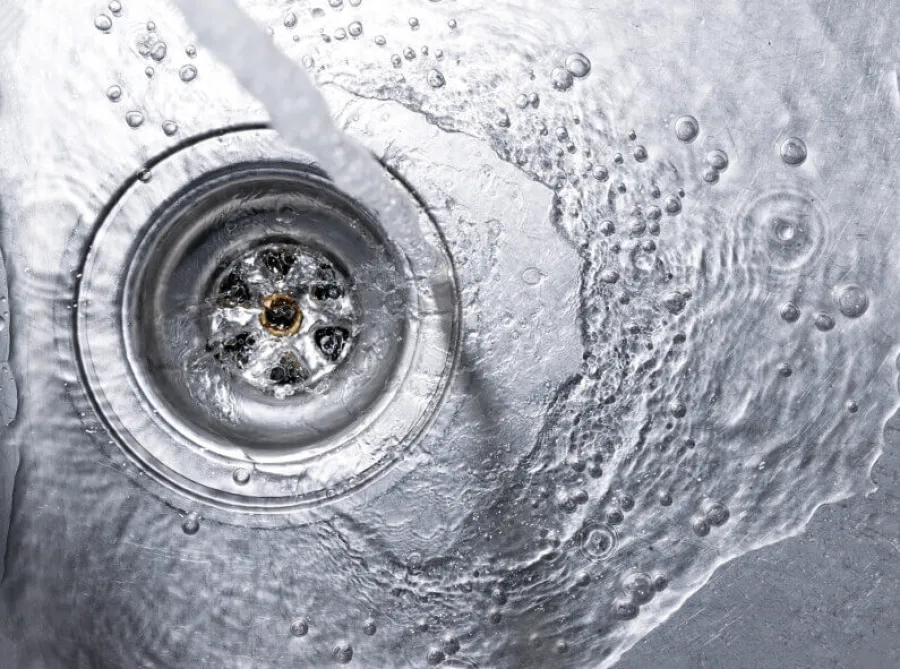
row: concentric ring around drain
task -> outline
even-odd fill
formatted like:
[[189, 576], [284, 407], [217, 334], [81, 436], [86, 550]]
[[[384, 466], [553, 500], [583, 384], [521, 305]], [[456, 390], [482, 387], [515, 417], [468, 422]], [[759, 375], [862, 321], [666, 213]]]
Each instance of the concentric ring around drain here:
[[[458, 333], [457, 293], [452, 264], [437, 229], [416, 203], [415, 220], [388, 222], [403, 227], [403, 240], [414, 239], [415, 252], [399, 247], [382, 223], [334, 186], [307, 157], [283, 145], [272, 130], [247, 130], [200, 142], [165, 159], [153, 168], [151, 181], [137, 181], [125, 191], [100, 224], [84, 262], [77, 298], [76, 345], [83, 380], [96, 408], [118, 444], [176, 504], [188, 498], [213, 508], [276, 519], [338, 499], [369, 483], [402, 458], [439, 405], [455, 362]], [[230, 277], [237, 267], [249, 268], [243, 277]], [[414, 198], [395, 183], [401, 197]]]

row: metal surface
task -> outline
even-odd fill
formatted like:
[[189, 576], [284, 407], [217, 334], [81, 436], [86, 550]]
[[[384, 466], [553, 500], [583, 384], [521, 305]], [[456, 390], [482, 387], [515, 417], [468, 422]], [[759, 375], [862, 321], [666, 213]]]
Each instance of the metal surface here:
[[[5, 263], [0, 308], [2, 419], [0, 656], [17, 669], [334, 666], [510, 668], [541, 667], [897, 667], [900, 568], [896, 344], [900, 187], [897, 177], [900, 12], [888, 3], [575, 3], [345, 0], [241, 3], [250, 20], [224, 0], [182, 1], [189, 23], [169, 4], [136, 0], [87, 8], [47, 3], [0, 9], [20, 29], [0, 53], [0, 245]], [[315, 78], [342, 129], [378, 157], [375, 174], [323, 119], [320, 99], [299, 94], [303, 69]], [[328, 286], [261, 260], [260, 248], [336, 267]]]

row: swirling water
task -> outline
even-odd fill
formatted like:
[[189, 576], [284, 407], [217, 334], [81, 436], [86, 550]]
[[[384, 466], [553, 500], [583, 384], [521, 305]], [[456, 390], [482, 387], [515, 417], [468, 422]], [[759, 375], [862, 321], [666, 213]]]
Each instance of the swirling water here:
[[[440, 178], [478, 181], [466, 203], [428, 197], [454, 251], [465, 299], [463, 361], [445, 411], [413, 454], [403, 481], [370, 501], [364, 511], [277, 532], [205, 521], [188, 507], [174, 511], [143, 492], [104, 451], [105, 433], [79, 398], [66, 331], [73, 257], [108, 194], [139, 160], [167, 148], [174, 135], [261, 116], [242, 92], [198, 89], [207, 74], [228, 77], [172, 11], [128, 2], [121, 22], [70, 9], [72, 25], [85, 25], [85, 45], [126, 32], [135, 68], [109, 64], [111, 53], [57, 47], [74, 65], [52, 74], [55, 88], [16, 97], [22, 115], [0, 114], [0, 137], [44, 162], [15, 162], [3, 175], [4, 212], [42, 211], [44, 224], [22, 230], [4, 221], [2, 243], [9, 264], [14, 367], [21, 381], [21, 415], [5, 434], [6, 447], [20, 454], [3, 585], [4, 625], [24, 666], [152, 666], [280, 666], [285, 663], [481, 667], [608, 666], [698, 589], [723, 562], [800, 532], [818, 506], [869, 489], [868, 473], [881, 448], [881, 425], [896, 407], [892, 295], [897, 191], [889, 156], [896, 143], [886, 127], [859, 120], [892, 113], [894, 90], [858, 82], [885, 55], [858, 56], [830, 36], [851, 30], [853, 16], [745, 2], [717, 3], [715, 12], [694, 4], [633, 3], [627, 10], [530, 2], [398, 2], [386, 13], [362, 3], [333, 1], [280, 8], [262, 2], [247, 7], [289, 57], [312, 72], [346, 127], [428, 195], [453, 192]], [[533, 234], [504, 205], [479, 201], [513, 191], [500, 182], [518, 178], [527, 206], [559, 243], [515, 272], [516, 238]], [[406, 126], [425, 120], [472, 154], [462, 166], [437, 148], [405, 145]], [[546, 306], [505, 314], [499, 298], [510, 285]], [[20, 40], [44, 44], [67, 27], [34, 19]], [[148, 57], [171, 71], [148, 82], [142, 68]], [[487, 149], [506, 164], [476, 173]], [[549, 290], [555, 276], [574, 283], [569, 292]], [[99, 155], [108, 159], [100, 179], [92, 165]], [[174, 104], [186, 84], [196, 99]], [[53, 217], [71, 221], [62, 237]], [[530, 395], [509, 386], [531, 382]]]

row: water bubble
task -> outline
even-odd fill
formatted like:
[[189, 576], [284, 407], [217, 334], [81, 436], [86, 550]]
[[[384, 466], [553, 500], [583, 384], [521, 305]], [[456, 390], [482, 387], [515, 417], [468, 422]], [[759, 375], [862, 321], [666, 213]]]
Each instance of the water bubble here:
[[149, 21], [146, 25], [146, 29], [150, 32], [154, 32], [156, 29], [156, 25], [153, 21]]
[[165, 42], [160, 41], [155, 44], [151, 50], [150, 54], [151, 58], [157, 62], [161, 62], [165, 58], [167, 51], [167, 46]]
[[499, 109], [497, 112], [496, 121], [497, 125], [502, 128], [509, 128], [511, 124], [510, 119], [508, 115], [505, 110]]
[[829, 315], [824, 313], [817, 313], [814, 318], [814, 324], [817, 329], [824, 332], [832, 330], [835, 324], [834, 318]]
[[613, 526], [618, 525], [622, 523], [624, 519], [624, 515], [620, 509], [612, 509], [607, 512], [606, 517], [606, 521], [608, 525]]
[[416, 629], [420, 632], [426, 632], [429, 630], [430, 626], [428, 622], [425, 618], [420, 618], [416, 620], [415, 625]]
[[627, 512], [632, 510], [635, 505], [635, 500], [631, 495], [623, 494], [618, 497], [618, 501], [619, 505], [623, 510]]
[[344, 28], [339, 28], [335, 31], [334, 35], [337, 40], [340, 41], [344, 40], [346, 38], [347, 34]]
[[780, 154], [782, 159], [787, 165], [794, 166], [798, 166], [805, 162], [807, 155], [807, 148], [804, 141], [796, 137], [789, 137], [780, 145]]
[[785, 378], [792, 376], [792, 369], [790, 365], [786, 363], [780, 363], [778, 367], [778, 371], [779, 375]]
[[107, 98], [114, 103], [119, 101], [121, 99], [122, 91], [121, 87], [117, 85], [112, 85], [107, 89], [106, 94]]
[[311, 69], [315, 66], [315, 62], [312, 56], [307, 54], [302, 57], [301, 62], [306, 69]]
[[145, 68], [145, 74], [148, 78], [152, 78], [155, 72], [154, 68], [150, 66], [149, 66]]
[[290, 626], [290, 632], [293, 637], [303, 637], [308, 633], [309, 629], [308, 621], [304, 618], [300, 618], [293, 620]]
[[355, 38], [361, 36], [363, 33], [363, 27], [360, 21], [353, 21], [348, 27], [348, 31], [350, 35]]
[[200, 517], [195, 513], [191, 513], [187, 515], [182, 524], [182, 530], [187, 535], [194, 535], [199, 531], [200, 525]]
[[612, 269], [604, 269], [599, 276], [600, 280], [605, 283], [612, 284], [617, 283], [620, 277], [618, 272]]
[[198, 72], [196, 67], [192, 65], [184, 65], [179, 71], [179, 77], [183, 82], [188, 83], [194, 80], [197, 76]]
[[457, 653], [460, 649], [460, 644], [458, 640], [455, 636], [448, 634], [443, 637], [442, 644], [444, 652], [448, 655], [453, 655]]
[[648, 158], [648, 153], [646, 147], [639, 145], [635, 147], [633, 154], [636, 162], [645, 162]]
[[869, 305], [869, 301], [865, 291], [861, 286], [854, 284], [836, 288], [834, 294], [841, 313], [848, 318], [857, 318], [863, 315], [867, 310]]
[[426, 662], [430, 665], [434, 666], [439, 664], [443, 662], [445, 658], [445, 653], [440, 649], [435, 647], [431, 647], [427, 652], [426, 658]]
[[615, 233], [615, 226], [613, 222], [607, 220], [600, 223], [599, 230], [604, 236], [610, 236]]
[[676, 215], [681, 212], [682, 208], [682, 204], [680, 199], [674, 195], [668, 195], [665, 200], [664, 205], [665, 211], [670, 215]]
[[675, 125], [675, 133], [677, 138], [681, 141], [687, 143], [693, 142], [697, 137], [699, 133], [699, 124], [696, 118], [690, 115], [686, 115], [677, 119]]
[[296, 26], [298, 19], [296, 15], [293, 11], [288, 11], [284, 16], [283, 21], [283, 25], [287, 28], [292, 28]]
[[638, 604], [644, 604], [653, 599], [655, 592], [652, 579], [648, 574], [641, 572], [633, 573], [626, 577], [623, 583], [623, 590], [632, 600]]
[[566, 128], [561, 126], [556, 129], [556, 136], [559, 141], [563, 141], [567, 140], [569, 136]]
[[859, 406], [857, 402], [850, 399], [846, 404], [847, 411], [851, 413], [855, 413], [859, 411]]
[[671, 505], [674, 501], [672, 495], [667, 492], [663, 491], [658, 494], [658, 500], [661, 506], [667, 507]]
[[138, 172], [138, 178], [141, 182], [146, 183], [150, 182], [152, 179], [152, 174], [151, 170], [147, 169], [143, 169]]
[[719, 180], [719, 171], [709, 166], [704, 169], [702, 173], [702, 177], [704, 181], [710, 184], [716, 184]]
[[232, 477], [234, 482], [238, 485], [245, 485], [249, 482], [251, 477], [251, 473], [249, 469], [243, 468], [239, 468], [233, 471]]
[[524, 282], [529, 285], [536, 285], [540, 282], [542, 275], [539, 269], [534, 267], [530, 267], [525, 269], [522, 273], [521, 277]]
[[615, 532], [612, 528], [605, 525], [597, 524], [591, 524], [584, 527], [580, 533], [580, 551], [584, 557], [593, 560], [600, 560], [605, 559], [612, 555], [617, 545], [617, 536]]
[[448, 27], [451, 29], [456, 29], [457, 27], [457, 22], [455, 19], [452, 19], [448, 20]]
[[132, 128], [138, 128], [143, 124], [144, 120], [144, 115], [139, 111], [130, 111], [125, 115], [126, 123]]
[[416, 54], [415, 50], [411, 47], [406, 47], [403, 51], [404, 57], [408, 60], [412, 60], [416, 58]]
[[668, 407], [669, 411], [673, 417], [677, 418], [681, 418], [685, 417], [687, 412], [687, 408], [683, 401], [677, 400], [673, 400], [669, 402]]
[[663, 295], [662, 300], [663, 305], [669, 313], [676, 315], [681, 313], [684, 309], [686, 305], [686, 301], [682, 293], [675, 291], [669, 291]]
[[585, 587], [590, 584], [591, 580], [590, 575], [586, 572], [581, 572], [576, 575], [575, 583], [580, 587]]
[[419, 20], [415, 17], [411, 17], [407, 20], [409, 25], [412, 30], [417, 30], [420, 26]]
[[435, 52], [435, 58], [438, 60], [442, 60], [444, 57], [444, 53], [442, 49], [437, 49]]
[[494, 588], [491, 593], [491, 599], [497, 604], [501, 606], [507, 603], [508, 599], [506, 592], [499, 588]]
[[384, 46], [386, 43], [386, 38], [382, 35], [377, 35], [374, 39], [375, 44], [379, 46]]
[[653, 586], [656, 591], [660, 592], [666, 589], [669, 585], [669, 581], [666, 575], [661, 573], [654, 575], [653, 580]]
[[568, 652], [569, 648], [568, 644], [565, 640], [559, 639], [555, 645], [555, 649], [558, 654], [564, 654]]
[[353, 649], [350, 643], [346, 641], [339, 641], [332, 647], [332, 657], [334, 661], [340, 664], [347, 664], [352, 660], [353, 654]]
[[580, 53], [573, 53], [566, 58], [565, 63], [565, 68], [573, 76], [579, 78], [587, 76], [591, 70], [591, 62], [586, 56]]
[[329, 5], [333, 8], [337, 9], [338, 8], [342, 8], [343, 4], [343, 0], [329, 0]]
[[499, 624], [502, 620], [502, 613], [499, 609], [493, 608], [488, 611], [488, 618], [491, 623], [495, 624]]
[[706, 161], [709, 166], [718, 171], [725, 171], [729, 164], [729, 159], [726, 153], [718, 148], [707, 153], [706, 157]]
[[426, 45], [424, 46], [422, 46], [420, 52], [421, 50], [422, 55], [427, 56], [429, 52], [428, 46]]
[[118, 16], [122, 10], [122, 6], [119, 0], [111, 0], [108, 5], [109, 10], [113, 15]]
[[710, 530], [710, 526], [708, 520], [704, 517], [695, 517], [692, 522], [692, 528], [695, 533], [699, 536], [703, 537], [708, 535]]
[[185, 48], [185, 52], [187, 56], [191, 58], [195, 58], [197, 54], [197, 50], [195, 46], [193, 45], [189, 45]]
[[372, 636], [376, 634], [377, 630], [377, 626], [376, 622], [372, 619], [367, 619], [363, 625], [363, 632], [368, 636]]
[[521, 110], [526, 109], [529, 105], [528, 97], [524, 94], [520, 94], [516, 99], [515, 106]]
[[391, 56], [391, 62], [394, 68], [398, 68], [402, 67], [402, 59], [399, 54], [395, 54]]
[[609, 172], [604, 166], [598, 165], [593, 168], [592, 172], [592, 176], [597, 180], [603, 182], [607, 181], [609, 177]]
[[349, 0], [349, 3], [351, 7], [356, 7], [360, 6], [361, 2], [361, 0]]
[[178, 131], [178, 126], [176, 122], [169, 120], [163, 122], [162, 127], [163, 132], [167, 136], [171, 136], [175, 135]]
[[444, 77], [442, 73], [436, 69], [431, 69], [427, 75], [427, 81], [429, 85], [433, 88], [440, 88], [444, 86], [446, 82]]
[[792, 323], [796, 322], [801, 317], [801, 312], [798, 306], [792, 302], [785, 302], [780, 308], [779, 312], [782, 319], [787, 322]]
[[554, 88], [561, 91], [565, 91], [571, 88], [574, 82], [572, 74], [567, 70], [560, 67], [555, 67], [551, 73], [551, 82]]
[[99, 30], [103, 32], [109, 32], [112, 27], [112, 20], [109, 16], [104, 14], [100, 14], [95, 18], [94, 23], [95, 27]]
[[726, 506], [718, 502], [710, 501], [705, 504], [703, 509], [705, 517], [711, 526], [717, 527], [726, 523], [730, 516], [730, 511]]
[[613, 603], [613, 612], [616, 618], [623, 620], [631, 620], [638, 616], [639, 610], [638, 605], [629, 598], [618, 598]]

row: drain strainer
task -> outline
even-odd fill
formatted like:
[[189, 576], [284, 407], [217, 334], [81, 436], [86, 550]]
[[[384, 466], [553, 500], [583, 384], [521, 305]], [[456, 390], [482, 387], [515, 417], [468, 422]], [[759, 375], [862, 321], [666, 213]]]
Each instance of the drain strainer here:
[[427, 424], [442, 397], [455, 359], [458, 330], [456, 290], [452, 265], [436, 228], [410, 195], [396, 181], [397, 195], [410, 198], [415, 220], [386, 222], [404, 232], [396, 236], [359, 204], [336, 188], [306, 157], [284, 146], [270, 130], [247, 130], [200, 142], [169, 156], [152, 168], [152, 179], [135, 181], [117, 200], [99, 226], [84, 262], [78, 293], [77, 345], [82, 375], [95, 406], [116, 442], [166, 494], [174, 492], [210, 506], [265, 516], [279, 516], [341, 498], [376, 478], [400, 459]]

